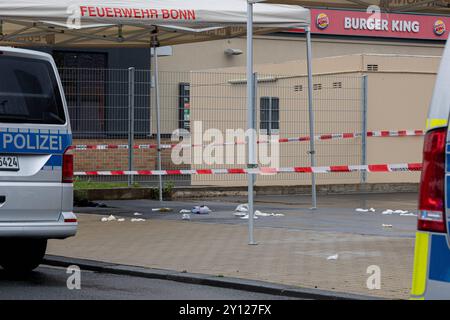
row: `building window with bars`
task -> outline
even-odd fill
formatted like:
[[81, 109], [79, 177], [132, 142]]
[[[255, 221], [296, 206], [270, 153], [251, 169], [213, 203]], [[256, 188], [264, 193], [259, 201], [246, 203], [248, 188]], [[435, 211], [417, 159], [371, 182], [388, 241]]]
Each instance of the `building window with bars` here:
[[179, 128], [182, 129], [189, 130], [190, 128], [190, 84], [188, 83], [180, 83], [179, 86]]
[[280, 125], [279, 120], [279, 97], [261, 97], [260, 104], [260, 129], [262, 134], [275, 135], [279, 134]]

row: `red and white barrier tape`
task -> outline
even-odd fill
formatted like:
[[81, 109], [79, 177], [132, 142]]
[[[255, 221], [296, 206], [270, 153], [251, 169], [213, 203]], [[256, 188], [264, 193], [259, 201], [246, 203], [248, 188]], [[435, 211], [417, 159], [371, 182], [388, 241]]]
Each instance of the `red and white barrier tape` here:
[[299, 167], [277, 168], [267, 168], [263, 167], [259, 168], [245, 169], [241, 168], [235, 169], [203, 169], [181, 170], [161, 170], [163, 171], [151, 170], [123, 171], [99, 171], [75, 172], [75, 176], [112, 176], [131, 175], [154, 176], [179, 175], [206, 175], [229, 174], [268, 174], [291, 173], [332, 173], [355, 172], [397, 172], [420, 171], [422, 170], [422, 163], [407, 163], [405, 164], [386, 164], [364, 165], [326, 166], [328, 167]]
[[[389, 131], [385, 130], [383, 131], [371, 131], [367, 132], [367, 137], [396, 137], [419, 136], [424, 136], [424, 130], [403, 130]], [[83, 150], [97, 150], [120, 149], [128, 149], [128, 145], [124, 144], [102, 144], [100, 145], [79, 145], [71, 146], [69, 149], [78, 151]], [[342, 133], [338, 134], [326, 134], [315, 136], [315, 140], [330, 140], [351, 139], [361, 137], [362, 133]], [[305, 142], [310, 140], [309, 136], [302, 136], [304, 137], [282, 138], [276, 140], [262, 141], [257, 141], [258, 144], [269, 143]], [[184, 148], [197, 147], [202, 147], [206, 145], [189, 145], [165, 144], [161, 145], [161, 149], [171, 149], [177, 146]], [[157, 144], [142, 144], [133, 146], [133, 149], [157, 149]], [[230, 143], [224, 143], [219, 145], [239, 145], [246, 144], [246, 142], [234, 142]]]

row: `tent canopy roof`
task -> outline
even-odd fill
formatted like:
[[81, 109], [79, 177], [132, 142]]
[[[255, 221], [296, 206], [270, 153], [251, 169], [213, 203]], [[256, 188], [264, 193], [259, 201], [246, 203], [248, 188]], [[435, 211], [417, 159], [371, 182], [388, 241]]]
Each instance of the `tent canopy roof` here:
[[[46, 45], [76, 47], [100, 47], [104, 46], [137, 47], [149, 47], [153, 35], [157, 37], [160, 46], [236, 37], [246, 35], [247, 0], [155, 0], [151, 1], [145, 0], [120, 1], [116, 0], [86, 0], [82, 1], [64, 0], [15, 0], [0, 3], [0, 43], [12, 45]], [[294, 27], [307, 27], [310, 23], [310, 14], [308, 9], [297, 6], [258, 3], [254, 5], [254, 21], [255, 33], [266, 33]]]

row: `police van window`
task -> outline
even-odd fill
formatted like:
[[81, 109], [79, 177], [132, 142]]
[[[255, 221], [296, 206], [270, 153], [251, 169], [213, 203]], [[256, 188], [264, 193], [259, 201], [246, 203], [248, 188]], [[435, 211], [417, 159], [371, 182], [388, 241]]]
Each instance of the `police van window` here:
[[40, 60], [18, 57], [0, 56], [0, 122], [17, 123], [58, 124], [65, 124], [66, 121], [61, 97], [57, 81], [50, 63]]

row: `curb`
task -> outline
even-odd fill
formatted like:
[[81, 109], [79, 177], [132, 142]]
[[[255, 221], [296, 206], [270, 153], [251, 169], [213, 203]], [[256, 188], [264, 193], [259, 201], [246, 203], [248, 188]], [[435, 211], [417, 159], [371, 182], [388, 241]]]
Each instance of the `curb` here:
[[283, 285], [261, 281], [197, 274], [160, 269], [123, 265], [98, 261], [50, 255], [46, 255], [42, 263], [51, 266], [66, 267], [73, 265], [77, 265], [82, 269], [96, 272], [147, 278], [154, 279], [168, 280], [185, 283], [217, 287], [282, 296], [299, 298], [317, 300], [381, 300], [381, 298], [376, 297], [313, 289], [303, 288]]
[[[396, 192], [403, 193], [418, 192], [418, 183], [368, 183], [366, 184], [347, 184], [317, 185], [317, 193], [320, 195], [339, 194], [370, 194], [389, 193]], [[125, 188], [103, 189], [78, 189], [74, 190], [74, 199], [77, 201], [87, 201], [126, 200], [150, 199], [154, 198], [154, 188], [145, 188]], [[173, 200], [196, 199], [208, 197], [220, 197], [247, 196], [247, 187], [243, 186], [239, 187], [213, 186], [197, 186], [181, 187], [174, 187], [172, 194], [164, 196]], [[255, 191], [257, 195], [310, 195], [311, 190], [309, 185], [295, 186], [255, 186]]]

